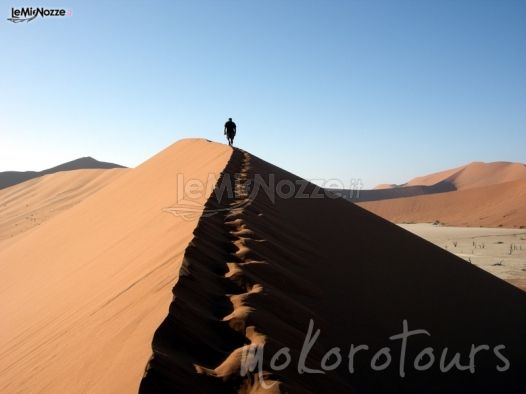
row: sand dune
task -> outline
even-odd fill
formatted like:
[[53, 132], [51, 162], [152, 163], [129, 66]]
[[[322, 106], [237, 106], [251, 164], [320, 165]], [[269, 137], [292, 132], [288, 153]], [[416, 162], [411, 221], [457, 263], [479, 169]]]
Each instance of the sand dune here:
[[440, 222], [446, 225], [488, 227], [526, 227], [526, 180], [519, 180], [484, 187], [480, 187], [446, 193], [396, 199], [358, 203], [364, 208], [376, 214], [396, 223]]
[[[526, 179], [526, 165], [521, 163], [505, 162], [493, 162], [489, 163], [479, 162], [474, 162], [460, 167], [439, 172], [424, 176], [414, 178], [402, 185], [393, 185], [398, 187], [417, 186], [430, 186], [442, 183], [453, 185], [456, 190], [463, 190], [471, 188], [493, 185], [517, 180]], [[380, 185], [381, 189], [389, 186], [387, 185]]]
[[[177, 175], [182, 174], [192, 179], [206, 181], [210, 173], [220, 173], [232, 153], [228, 147], [203, 141], [186, 140], [175, 144], [135, 169], [130, 170], [93, 195], [49, 221], [28, 232], [0, 251], [0, 311], [3, 318], [0, 333], [0, 393], [36, 392], [59, 393], [136, 393], [150, 354], [152, 335], [166, 314], [171, 298], [171, 290], [177, 279], [184, 250], [190, 240], [198, 218], [185, 220], [162, 210], [177, 203]], [[203, 195], [193, 201], [198, 213], [208, 196]]]
[[[183, 140], [130, 171], [74, 207], [18, 238], [0, 253], [0, 309], [5, 319], [0, 334], [0, 392], [177, 393], [381, 393], [519, 393], [523, 388], [523, 372], [526, 367], [525, 315], [526, 293], [389, 222], [339, 198], [302, 198], [266, 192], [252, 193], [259, 178], [300, 187], [302, 195], [316, 192], [315, 186], [248, 153], [201, 140]], [[463, 365], [469, 364], [472, 345], [487, 344], [489, 349], [474, 355], [476, 372], [451, 370], [442, 374], [436, 363], [426, 372], [414, 370], [413, 361], [422, 348], [431, 347], [439, 359], [445, 347], [448, 361], [458, 352]], [[298, 373], [299, 354], [311, 320], [320, 333], [305, 358], [306, 366], [319, 370], [328, 350], [339, 346], [343, 362], [325, 374]], [[221, 171], [221, 178], [213, 193], [202, 193], [189, 203], [180, 204], [181, 185], [178, 174], [189, 180], [204, 182]], [[250, 346], [263, 345], [262, 380], [256, 374], [240, 375], [242, 355]], [[407, 366], [400, 367], [401, 341], [389, 337], [401, 333], [404, 319], [411, 329], [424, 329], [430, 332], [407, 340]], [[371, 369], [375, 353], [385, 347], [392, 356], [389, 366], [381, 372]], [[271, 367], [271, 356], [286, 346], [292, 363], [278, 371]], [[350, 345], [367, 344], [354, 359], [354, 373], [348, 371]], [[494, 350], [499, 344], [510, 368], [498, 373], [503, 364]], [[228, 194], [229, 186], [238, 192]]]
[[391, 184], [381, 184], [370, 190], [360, 190], [359, 192], [350, 190], [337, 190], [341, 195], [347, 199], [356, 203], [410, 197], [455, 191], [488, 186], [519, 180], [526, 180], [526, 165], [521, 163], [503, 162], [494, 162], [490, 163], [476, 162], [459, 167], [427, 175], [414, 178], [407, 182], [401, 185]]
[[38, 177], [63, 171], [67, 171], [83, 169], [100, 169], [123, 168], [125, 167], [117, 164], [99, 161], [91, 157], [84, 157], [41, 171], [10, 171], [0, 172], [0, 189], [12, 186]]
[[374, 213], [396, 223], [440, 222], [449, 225], [461, 226], [516, 227], [526, 226], [526, 166], [520, 163], [500, 162], [486, 163], [474, 162], [464, 166], [416, 178], [402, 185], [380, 185], [377, 189], [359, 191], [343, 191], [341, 195]]
[[13, 241], [13, 237], [16, 237], [48, 220], [85, 199], [122, 175], [127, 169], [116, 168], [105, 170], [100, 169], [64, 171], [43, 176], [0, 190], [0, 249], [6, 245], [3, 241]]
[[453, 184], [457, 190], [465, 190], [471, 188], [493, 185], [517, 180], [526, 179], [526, 167], [523, 163], [500, 162], [485, 163], [481, 162], [474, 162], [467, 165], [451, 170], [413, 179], [406, 184], [407, 186], [418, 185], [434, 185], [441, 182]]
[[468, 165], [463, 166], [454, 168], [423, 176], [416, 177], [405, 183], [400, 185], [394, 184], [382, 184], [378, 185], [373, 189], [377, 190], [392, 188], [397, 188], [411, 186], [431, 186], [446, 181], [452, 177], [454, 177], [463, 171]]

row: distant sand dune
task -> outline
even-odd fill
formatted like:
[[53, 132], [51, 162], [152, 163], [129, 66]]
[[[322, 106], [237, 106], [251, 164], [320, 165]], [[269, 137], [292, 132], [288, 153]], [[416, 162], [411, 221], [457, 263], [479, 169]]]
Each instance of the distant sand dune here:
[[489, 186], [519, 180], [526, 180], [526, 165], [521, 163], [503, 162], [481, 163], [483, 162], [474, 162], [467, 165], [415, 178], [401, 185], [389, 184], [381, 184], [371, 190], [340, 190], [339, 192], [347, 199], [357, 203], [390, 199], [402, 198], [441, 193]]
[[43, 176], [0, 190], [0, 248], [5, 247], [5, 240], [13, 241], [12, 237], [16, 237], [28, 230], [39, 225], [80, 202], [116, 179], [128, 170], [117, 168], [115, 169], [98, 169], [63, 171]]
[[366, 202], [357, 204], [368, 210], [391, 221], [398, 223], [440, 222], [446, 225], [488, 227], [509, 227], [526, 228], [526, 180], [519, 180], [483, 187], [471, 188], [454, 192], [396, 199]]
[[425, 176], [414, 178], [402, 186], [412, 186], [419, 185], [428, 186], [435, 185], [439, 183], [448, 183], [454, 186], [456, 190], [464, 190], [472, 188], [488, 186], [518, 180], [526, 180], [526, 165], [521, 163], [503, 162], [494, 162], [490, 163], [474, 162], [467, 165], [453, 169], [440, 172]]
[[444, 224], [457, 226], [514, 227], [526, 227], [526, 166], [520, 163], [500, 162], [486, 163], [474, 162], [464, 166], [416, 178], [402, 185], [379, 185], [377, 189], [357, 191], [348, 190], [340, 191], [341, 195], [374, 213], [396, 223], [440, 222]]
[[84, 157], [41, 171], [10, 171], [0, 172], [0, 190], [38, 177], [64, 171], [69, 171], [83, 169], [100, 169], [123, 168], [125, 167], [117, 164], [99, 161], [90, 157]]

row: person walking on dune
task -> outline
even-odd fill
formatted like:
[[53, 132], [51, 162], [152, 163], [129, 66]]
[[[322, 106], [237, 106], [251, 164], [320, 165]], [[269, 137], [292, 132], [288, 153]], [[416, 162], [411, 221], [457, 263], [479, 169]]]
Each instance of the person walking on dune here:
[[233, 141], [236, 134], [236, 125], [232, 120], [232, 118], [229, 118], [224, 127], [224, 133], [227, 137], [229, 145], [229, 146], [233, 146]]

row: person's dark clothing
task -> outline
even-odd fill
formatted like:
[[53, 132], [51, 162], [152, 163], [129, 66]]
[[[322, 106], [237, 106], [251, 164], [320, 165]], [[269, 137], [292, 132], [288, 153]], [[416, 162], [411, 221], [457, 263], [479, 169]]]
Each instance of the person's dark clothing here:
[[229, 136], [235, 136], [236, 132], [236, 125], [232, 120], [231, 122], [230, 120], [225, 123], [225, 131], [228, 137]]
[[233, 141], [236, 134], [236, 125], [232, 120], [228, 120], [225, 124], [225, 133], [227, 137], [229, 145], [231, 146], [233, 145]]

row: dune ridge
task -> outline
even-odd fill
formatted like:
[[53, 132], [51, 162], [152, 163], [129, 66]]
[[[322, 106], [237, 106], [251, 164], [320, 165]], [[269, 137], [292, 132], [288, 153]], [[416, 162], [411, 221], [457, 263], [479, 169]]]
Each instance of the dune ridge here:
[[[258, 175], [302, 186], [302, 192], [312, 193], [317, 187], [246, 152], [235, 149], [218, 185], [228, 184], [242, 191], [233, 197], [214, 192], [206, 204], [206, 211], [218, 210], [218, 214], [201, 216], [185, 254], [168, 313], [152, 339], [152, 355], [140, 386], [140, 393], [178, 392], [271, 393], [283, 392], [300, 393], [332, 392], [479, 393], [501, 392], [519, 393], [522, 388], [522, 372], [526, 364], [526, 342], [520, 333], [526, 325], [526, 296], [524, 292], [406, 231], [344, 200], [325, 192], [323, 198], [289, 198], [250, 192]], [[494, 356], [486, 352], [478, 361], [476, 374], [454, 370], [446, 374], [435, 369], [422, 374], [408, 367], [405, 378], [399, 377], [397, 367], [383, 371], [371, 371], [371, 353], [355, 360], [355, 371], [351, 374], [345, 361], [337, 368], [322, 374], [301, 373], [296, 366], [311, 318], [322, 332], [304, 361], [310, 368], [319, 368], [326, 351], [339, 346], [344, 357], [351, 344], [367, 344], [373, 349], [391, 346], [393, 361], [401, 356], [388, 337], [401, 331], [402, 320], [407, 319], [412, 327], [429, 330], [433, 335], [408, 344], [408, 353], [414, 356], [425, 346], [461, 354], [464, 361], [472, 344], [504, 344], [512, 366], [506, 373], [496, 373]], [[261, 380], [255, 372], [242, 376], [240, 371], [243, 352], [258, 343], [265, 348]], [[269, 358], [283, 347], [288, 347], [294, 364], [279, 371], [271, 369]], [[263, 385], [273, 385], [266, 392]]]
[[[243, 245], [250, 240], [259, 241], [254, 239], [255, 234], [246, 224], [240, 216], [242, 210], [250, 201], [244, 189], [250, 158], [248, 154], [235, 150], [217, 184], [227, 185], [236, 195], [219, 195], [217, 189], [205, 205], [205, 211], [218, 212], [205, 220], [200, 220], [194, 232], [194, 238], [186, 249], [178, 281], [173, 290], [174, 298], [167, 317], [156, 331], [153, 340], [153, 355], [147, 367], [139, 392], [144, 393], [170, 392], [175, 386], [179, 392], [234, 392], [242, 383], [240, 372], [241, 354], [244, 346], [251, 343], [264, 343], [266, 338], [252, 327], [247, 328], [247, 320], [252, 311], [246, 301], [263, 290], [261, 284], [246, 277], [246, 264], [265, 264], [249, 258], [250, 250]], [[252, 381], [245, 384], [247, 390], [257, 393], [258, 381]], [[277, 382], [269, 380], [268, 375], [264, 382], [270, 385]], [[279, 392], [278, 386], [273, 390], [264, 392]], [[206, 337], [206, 343], [201, 341]]]
[[[282, 287], [285, 283], [306, 301], [315, 302], [315, 297], [321, 296], [320, 289], [285, 266], [287, 260], [299, 265], [306, 254], [317, 255], [316, 251], [305, 245], [305, 238], [298, 232], [286, 235], [287, 241], [296, 246], [293, 253], [286, 250], [265, 227], [259, 229], [260, 218], [270, 213], [272, 206], [265, 204], [265, 212], [250, 208], [254, 200], [248, 194], [249, 170], [254, 171], [251, 155], [236, 148], [219, 181], [215, 191], [205, 205], [205, 212], [217, 210], [218, 214], [202, 217], [194, 231], [194, 238], [186, 249], [178, 281], [173, 290], [174, 297], [167, 317], [155, 332], [152, 344], [153, 353], [138, 391], [142, 393], [172, 392], [176, 387], [178, 392], [217, 392], [278, 393], [288, 390], [295, 392], [315, 392], [323, 389], [324, 384], [313, 382], [311, 378], [293, 373], [275, 374], [265, 364], [260, 377], [252, 373], [242, 376], [242, 360], [252, 345], [264, 345], [267, 351], [275, 351], [288, 343], [298, 346], [305, 327], [285, 320], [285, 315], [275, 316], [271, 308], [255, 308], [262, 304], [269, 307], [282, 300], [295, 310], [292, 314], [313, 315], [317, 313], [300, 302], [287, 297]], [[350, 390], [349, 383], [335, 375], [330, 380], [339, 390]], [[318, 345], [310, 353], [320, 358], [323, 353]], [[233, 190], [235, 195], [219, 193], [218, 188]], [[270, 335], [264, 322], [272, 321]]]

